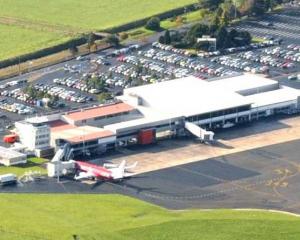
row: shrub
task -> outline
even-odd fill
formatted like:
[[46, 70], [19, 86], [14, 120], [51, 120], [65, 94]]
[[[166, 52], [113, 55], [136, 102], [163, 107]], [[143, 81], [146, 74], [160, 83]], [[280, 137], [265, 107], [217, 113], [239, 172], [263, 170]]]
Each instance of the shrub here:
[[152, 18], [148, 20], [145, 27], [146, 29], [156, 31], [160, 29], [160, 19], [157, 17], [152, 17]]
[[120, 39], [122, 40], [126, 40], [129, 36], [127, 32], [121, 32], [119, 35]]

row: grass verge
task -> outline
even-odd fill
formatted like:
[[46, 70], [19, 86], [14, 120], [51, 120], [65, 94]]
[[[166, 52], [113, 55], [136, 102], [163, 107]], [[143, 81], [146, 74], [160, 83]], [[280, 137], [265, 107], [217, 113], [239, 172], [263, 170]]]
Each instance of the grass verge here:
[[239, 211], [227, 210], [205, 211], [194, 210], [182, 211], [171, 211], [128, 197], [116, 195], [62, 195], [0, 194], [0, 239], [11, 240], [21, 239], [26, 240], [41, 239], [46, 240], [55, 239], [66, 240], [72, 239], [72, 235], [77, 235], [80, 240], [94, 239], [129, 240], [199, 240], [274, 240], [298, 240], [300, 236], [300, 221], [298, 217], [277, 213], [254, 211]]

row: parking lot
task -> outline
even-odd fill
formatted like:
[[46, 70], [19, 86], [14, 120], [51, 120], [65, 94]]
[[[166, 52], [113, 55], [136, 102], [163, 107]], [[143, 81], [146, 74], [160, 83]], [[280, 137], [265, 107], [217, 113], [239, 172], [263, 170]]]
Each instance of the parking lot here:
[[[298, 23], [300, 19], [299, 8], [286, 8], [281, 13], [266, 14], [257, 21], [246, 20], [233, 27], [240, 30], [248, 30], [255, 36], [263, 37], [266, 41], [247, 46], [206, 53], [200, 52], [190, 52], [154, 42], [128, 45], [119, 49], [109, 49], [39, 70], [10, 79], [1, 82], [0, 112], [19, 115], [19, 119], [27, 115], [32, 115], [57, 110], [65, 111], [97, 104], [99, 95], [105, 91], [107, 95], [108, 102], [112, 100], [114, 96], [122, 94], [122, 89], [134, 86], [152, 83], [193, 75], [201, 80], [234, 75], [246, 72], [264, 74], [281, 82], [286, 85], [290, 85], [300, 89], [300, 80], [297, 75], [300, 71], [300, 30]], [[51, 98], [57, 98], [58, 102], [51, 108], [47, 108], [45, 104], [28, 96], [23, 90], [29, 85], [26, 81], [33, 83], [34, 88], [41, 95], [46, 95]], [[93, 82], [95, 78], [100, 79], [97, 83]], [[155, 41], [155, 36], [150, 39]], [[282, 44], [278, 44], [282, 40]]]

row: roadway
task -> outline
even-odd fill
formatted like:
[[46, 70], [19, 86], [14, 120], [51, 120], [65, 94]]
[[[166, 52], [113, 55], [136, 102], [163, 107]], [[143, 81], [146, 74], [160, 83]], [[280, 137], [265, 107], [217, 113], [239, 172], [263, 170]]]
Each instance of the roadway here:
[[[282, 38], [285, 43], [299, 43], [300, 39], [300, 28], [299, 24], [300, 20], [300, 16], [299, 7], [293, 8], [285, 8], [282, 12], [266, 14], [258, 19], [251, 20], [251, 19], [241, 22], [234, 26], [236, 29], [249, 31], [253, 35], [259, 37], [263, 37], [267, 35], [272, 36], [276, 38]], [[272, 23], [272, 26], [267, 26], [267, 23]]]

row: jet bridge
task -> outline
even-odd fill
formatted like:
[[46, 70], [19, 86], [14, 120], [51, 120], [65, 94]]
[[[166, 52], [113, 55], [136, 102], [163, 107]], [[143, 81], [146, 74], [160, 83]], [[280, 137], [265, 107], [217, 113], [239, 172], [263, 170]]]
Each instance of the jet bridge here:
[[67, 161], [72, 157], [73, 149], [74, 148], [70, 148], [70, 144], [64, 144], [62, 148], [61, 146], [56, 152], [54, 156], [51, 161], [52, 162]]
[[202, 141], [206, 142], [213, 141], [214, 135], [215, 134], [211, 131], [208, 131], [191, 122], [185, 122], [184, 127], [185, 125], [185, 129], [198, 138]]

